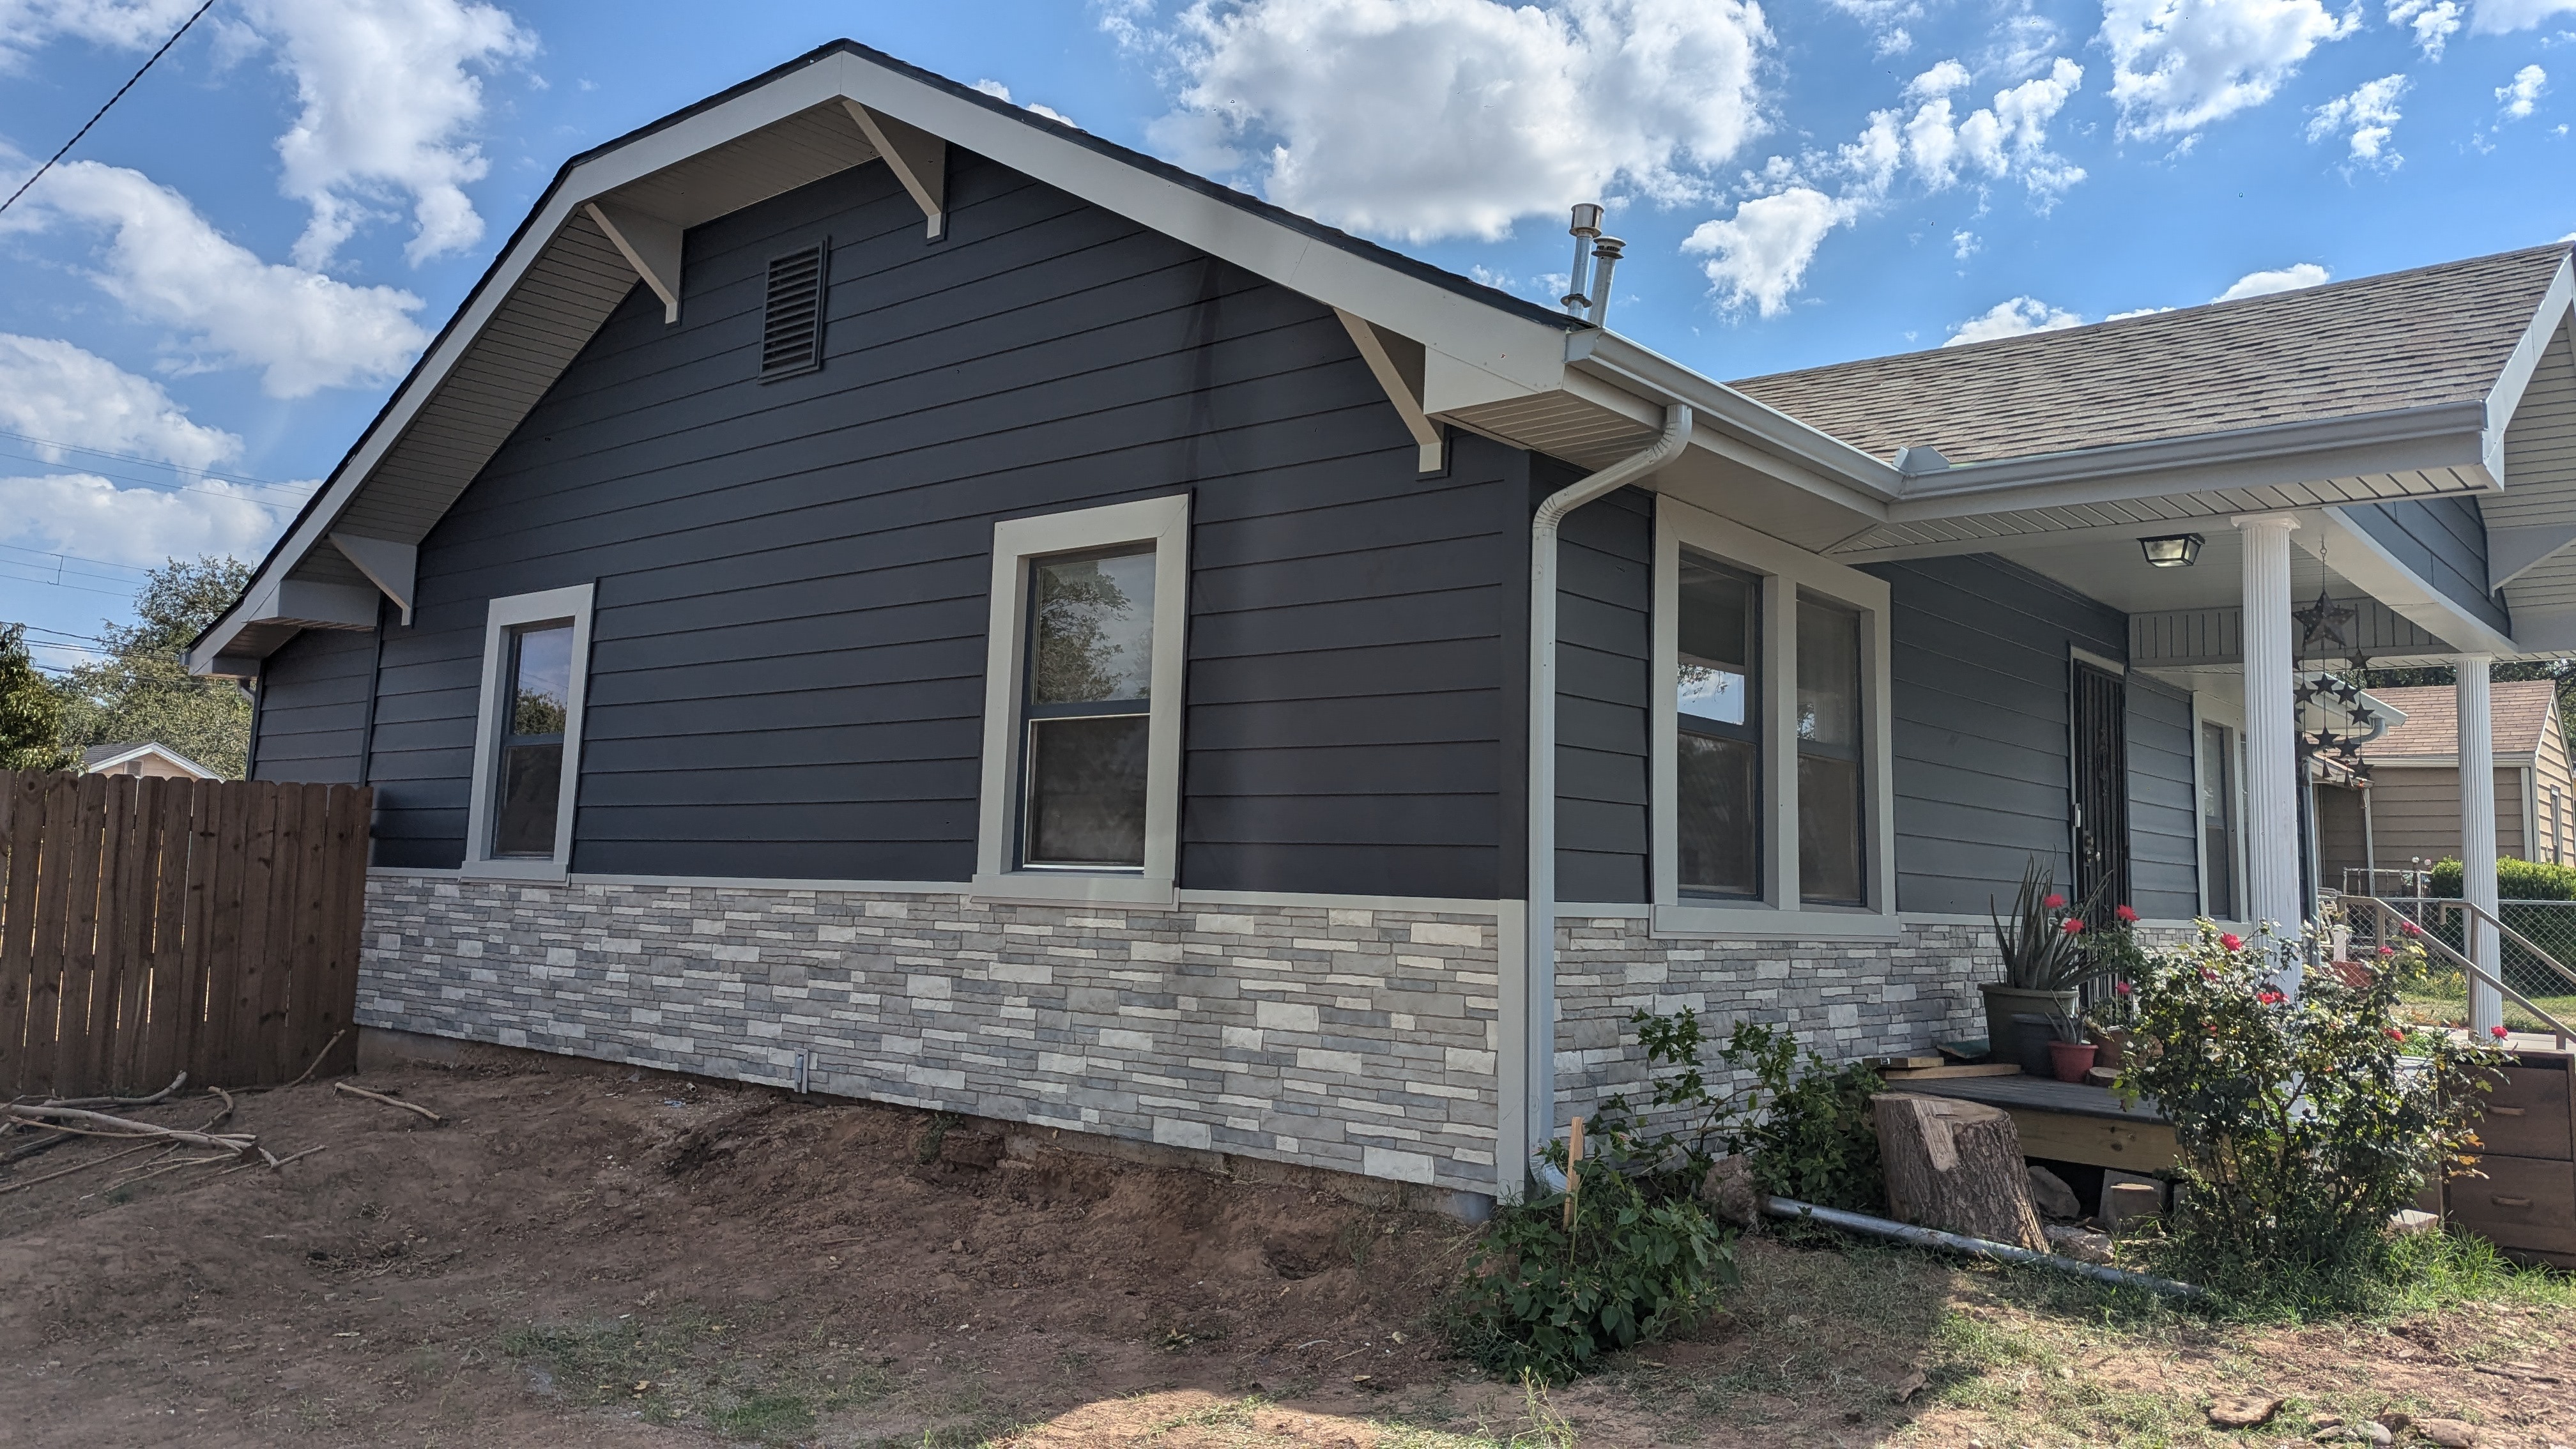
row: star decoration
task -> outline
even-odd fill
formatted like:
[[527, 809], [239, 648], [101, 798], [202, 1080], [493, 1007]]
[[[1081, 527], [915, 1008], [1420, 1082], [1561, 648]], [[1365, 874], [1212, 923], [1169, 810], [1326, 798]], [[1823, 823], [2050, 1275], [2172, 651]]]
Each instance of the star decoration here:
[[[2351, 606], [2336, 603], [2328, 590], [2322, 588], [2316, 601], [2306, 608], [2292, 611], [2292, 618], [2302, 626], [2301, 657], [2314, 657], [2322, 655], [2347, 656], [2357, 652], [2347, 628], [2357, 617], [2357, 610]], [[2319, 646], [2329, 643], [2337, 647], [2328, 649]]]

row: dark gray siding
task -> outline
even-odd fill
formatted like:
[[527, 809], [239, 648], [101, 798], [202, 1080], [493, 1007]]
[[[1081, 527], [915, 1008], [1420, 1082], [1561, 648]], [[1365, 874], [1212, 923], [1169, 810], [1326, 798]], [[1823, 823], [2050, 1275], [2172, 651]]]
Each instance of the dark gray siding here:
[[2510, 629], [2509, 615], [2499, 599], [2488, 591], [2487, 541], [2482, 517], [2474, 501], [2462, 497], [2346, 505], [2345, 514], [2419, 577], [2469, 613], [2501, 631]]
[[2064, 884], [2069, 878], [2069, 648], [2077, 646], [2113, 659], [2125, 658], [2125, 615], [1989, 555], [1870, 566], [1891, 588], [1891, 702], [1899, 909], [1927, 913], [1984, 914], [1990, 898], [2007, 905], [2028, 857], [2036, 854]]
[[[491, 597], [596, 580], [597, 599], [574, 868], [601, 873], [961, 880], [973, 869], [990, 533], [995, 518], [1191, 491], [1193, 572], [1181, 879], [1195, 888], [1491, 896], [1518, 888], [1515, 770], [1526, 455], [1463, 437], [1447, 477], [1416, 479], [1411, 442], [1330, 311], [981, 159], [951, 151], [949, 240], [925, 246], [918, 213], [882, 167], [863, 167], [694, 230], [688, 238], [683, 323], [669, 328], [641, 290], [612, 318], [422, 546], [416, 626], [388, 634], [375, 735], [379, 863], [444, 867], [461, 859], [484, 607]], [[833, 243], [825, 368], [765, 387], [755, 381], [762, 267], [770, 254], [819, 236]]]
[[[1578, 902], [1629, 903], [1650, 901], [1649, 771], [1652, 578], [1654, 507], [1652, 495], [1631, 487], [1587, 505], [1565, 519], [1560, 541], [1557, 759], [1559, 899]], [[1580, 473], [1550, 461], [1540, 463], [1531, 489], [1535, 500], [1575, 480]]]
[[298, 635], [265, 662], [259, 682], [259, 736], [252, 776], [262, 780], [313, 783], [360, 783], [377, 635], [343, 630], [308, 630]]
[[2131, 905], [2150, 919], [2187, 919], [2199, 914], [2193, 724], [2190, 696], [2133, 673], [2128, 677], [2126, 730], [2129, 760], [2129, 829], [2131, 856]]

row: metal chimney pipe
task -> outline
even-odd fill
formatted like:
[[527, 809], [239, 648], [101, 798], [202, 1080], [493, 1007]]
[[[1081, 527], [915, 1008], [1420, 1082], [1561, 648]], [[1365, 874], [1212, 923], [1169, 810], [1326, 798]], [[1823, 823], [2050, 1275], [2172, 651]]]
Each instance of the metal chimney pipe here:
[[1624, 242], [1616, 237], [1602, 236], [1593, 245], [1592, 252], [1595, 263], [1592, 294], [1589, 305], [1588, 320], [1597, 325], [1602, 325], [1611, 299], [1612, 280], [1616, 265], [1623, 253]]
[[1592, 239], [1598, 237], [1603, 208], [1597, 204], [1586, 203], [1574, 205], [1569, 233], [1576, 239], [1568, 292], [1559, 302], [1570, 314], [1581, 316], [1591, 304], [1587, 284]]

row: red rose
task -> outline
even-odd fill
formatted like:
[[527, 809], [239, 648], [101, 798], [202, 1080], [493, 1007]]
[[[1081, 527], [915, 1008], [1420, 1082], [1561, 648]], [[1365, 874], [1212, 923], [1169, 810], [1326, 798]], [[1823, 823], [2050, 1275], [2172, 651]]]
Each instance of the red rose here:
[[2402, 927], [2403, 933], [2409, 936], [2422, 935], [2422, 929], [2418, 924], [2412, 921], [2405, 921]]
[[2066, 904], [2066, 898], [2061, 894], [2052, 893], [2044, 899], [2043, 904], [2046, 909], [2055, 910], [2063, 908]]
[[2382, 946], [2378, 948], [2377, 954], [2384, 959], [2393, 957], [2395, 953], [2394, 947]]
[[2286, 1000], [2285, 995], [2279, 991], [2267, 990], [2258, 994], [2258, 1002], [2267, 1005], [2279, 1004]]
[[2401, 1042], [2405, 1040], [2405, 1034], [2400, 1028], [2392, 1027], [2387, 1029], [2387, 1034], [2390, 1039]]
[[2061, 931], [2070, 936], [2080, 934], [2085, 928], [2085, 923], [2079, 918], [2070, 918], [2061, 923]]
[[2139, 920], [2139, 915], [2130, 905], [2122, 904], [2115, 907], [2115, 916], [2122, 924], [2133, 924]]
[[2233, 933], [2221, 935], [2220, 943], [2224, 949], [2232, 953], [2242, 950], [2245, 943], [2242, 937]]
[[2133, 988], [2131, 984], [2125, 981], [2118, 981], [2114, 985], [2115, 994], [2125, 997], [2133, 994]]
[[2509, 1034], [2507, 1028], [2500, 1024], [2489, 1028], [2490, 1035], [2497, 1040], [2504, 1040]]

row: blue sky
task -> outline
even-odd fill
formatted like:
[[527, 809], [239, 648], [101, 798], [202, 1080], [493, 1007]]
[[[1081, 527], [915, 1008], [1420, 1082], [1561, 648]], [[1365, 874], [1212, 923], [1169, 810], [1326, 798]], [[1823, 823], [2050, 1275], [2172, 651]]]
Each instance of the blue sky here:
[[[2050, 4], [1979, 0], [1532, 0], [951, 0], [945, 4], [694, 5], [394, 0], [219, 0], [210, 13], [0, 225], [0, 619], [30, 623], [56, 666], [124, 606], [144, 564], [210, 549], [257, 558], [300, 496], [329, 471], [566, 157], [845, 34], [1462, 271], [1542, 299], [1562, 290], [1567, 204], [1603, 198], [1627, 247], [1613, 327], [1722, 379], [2546, 243], [2576, 232], [2576, 0], [2114, 0]], [[0, 0], [0, 180], [13, 190], [195, 7], [195, 0]]]

